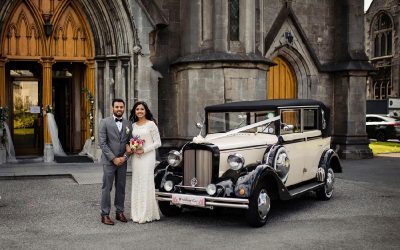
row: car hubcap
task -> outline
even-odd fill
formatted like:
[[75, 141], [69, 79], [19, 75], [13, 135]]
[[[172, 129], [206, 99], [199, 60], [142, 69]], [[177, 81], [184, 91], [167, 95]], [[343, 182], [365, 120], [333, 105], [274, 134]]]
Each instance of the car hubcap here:
[[261, 219], [264, 220], [266, 217], [270, 209], [270, 199], [266, 192], [266, 190], [262, 189], [259, 194], [258, 199], [258, 212]]
[[331, 196], [333, 192], [334, 178], [334, 173], [332, 169], [328, 169], [327, 177], [325, 187], [325, 191], [327, 196], [329, 197]]

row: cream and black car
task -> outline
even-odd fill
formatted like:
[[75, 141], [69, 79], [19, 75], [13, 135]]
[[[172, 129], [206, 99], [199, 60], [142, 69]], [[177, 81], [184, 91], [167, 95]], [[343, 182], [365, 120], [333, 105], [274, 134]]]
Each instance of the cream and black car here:
[[156, 198], [162, 213], [166, 216], [177, 216], [184, 207], [198, 207], [212, 209], [220, 207], [245, 209], [247, 222], [252, 226], [257, 227], [265, 225], [270, 209], [271, 200], [278, 199], [287, 200], [313, 190], [319, 199], [326, 200], [331, 199], [334, 189], [334, 172], [342, 172], [339, 157], [330, 147], [331, 140], [329, 134], [329, 111], [322, 102], [306, 99], [292, 99], [288, 100], [268, 100], [235, 102], [205, 107], [205, 121], [198, 136], [178, 150], [169, 151], [167, 160], [159, 164], [155, 171]]

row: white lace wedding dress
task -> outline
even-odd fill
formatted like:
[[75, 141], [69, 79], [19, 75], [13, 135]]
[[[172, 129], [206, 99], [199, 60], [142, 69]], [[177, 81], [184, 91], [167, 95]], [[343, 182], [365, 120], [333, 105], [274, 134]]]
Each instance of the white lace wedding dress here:
[[156, 124], [152, 121], [148, 121], [143, 125], [133, 124], [132, 134], [135, 136], [139, 135], [141, 139], [145, 139], [144, 148], [144, 154], [139, 156], [134, 153], [131, 165], [132, 163], [132, 175], [131, 210], [131, 217], [134, 222], [143, 223], [161, 219], [160, 218], [158, 204], [155, 198], [154, 173], [156, 154], [155, 149], [161, 146], [161, 142], [159, 132]]

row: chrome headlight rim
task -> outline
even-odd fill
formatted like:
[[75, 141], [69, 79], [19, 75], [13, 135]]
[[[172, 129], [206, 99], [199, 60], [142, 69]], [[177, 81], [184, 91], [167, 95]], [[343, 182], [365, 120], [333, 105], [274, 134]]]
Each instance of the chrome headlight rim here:
[[182, 155], [179, 151], [175, 150], [171, 150], [168, 154], [167, 161], [170, 166], [174, 167], [179, 166], [182, 160]]
[[217, 186], [214, 184], [209, 184], [208, 186], [207, 184], [206, 190], [207, 194], [211, 196], [215, 195], [217, 191]]
[[242, 168], [243, 168], [245, 162], [244, 158], [241, 154], [237, 153], [232, 153], [234, 154], [230, 154], [227, 159], [228, 165], [229, 165], [231, 169], [236, 171], [241, 169]]
[[164, 185], [163, 187], [165, 191], [169, 192], [173, 189], [174, 185], [174, 184], [171, 180], [167, 180], [164, 184]]

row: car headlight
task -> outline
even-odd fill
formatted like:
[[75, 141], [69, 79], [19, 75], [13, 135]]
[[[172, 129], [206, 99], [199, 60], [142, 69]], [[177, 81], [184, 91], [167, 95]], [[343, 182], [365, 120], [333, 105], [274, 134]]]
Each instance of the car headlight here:
[[168, 192], [169, 192], [173, 189], [174, 185], [172, 181], [171, 180], [167, 180], [164, 184], [164, 190]]
[[215, 184], [209, 184], [208, 186], [207, 184], [206, 191], [210, 196], [211, 196], [215, 194], [217, 190], [217, 189]]
[[173, 150], [168, 153], [168, 158], [167, 160], [169, 165], [175, 167], [179, 165], [182, 159], [182, 156], [180, 152], [175, 150]]
[[241, 169], [244, 165], [245, 162], [243, 156], [237, 153], [235, 153], [228, 156], [227, 161], [229, 165], [232, 170], [237, 170]]

